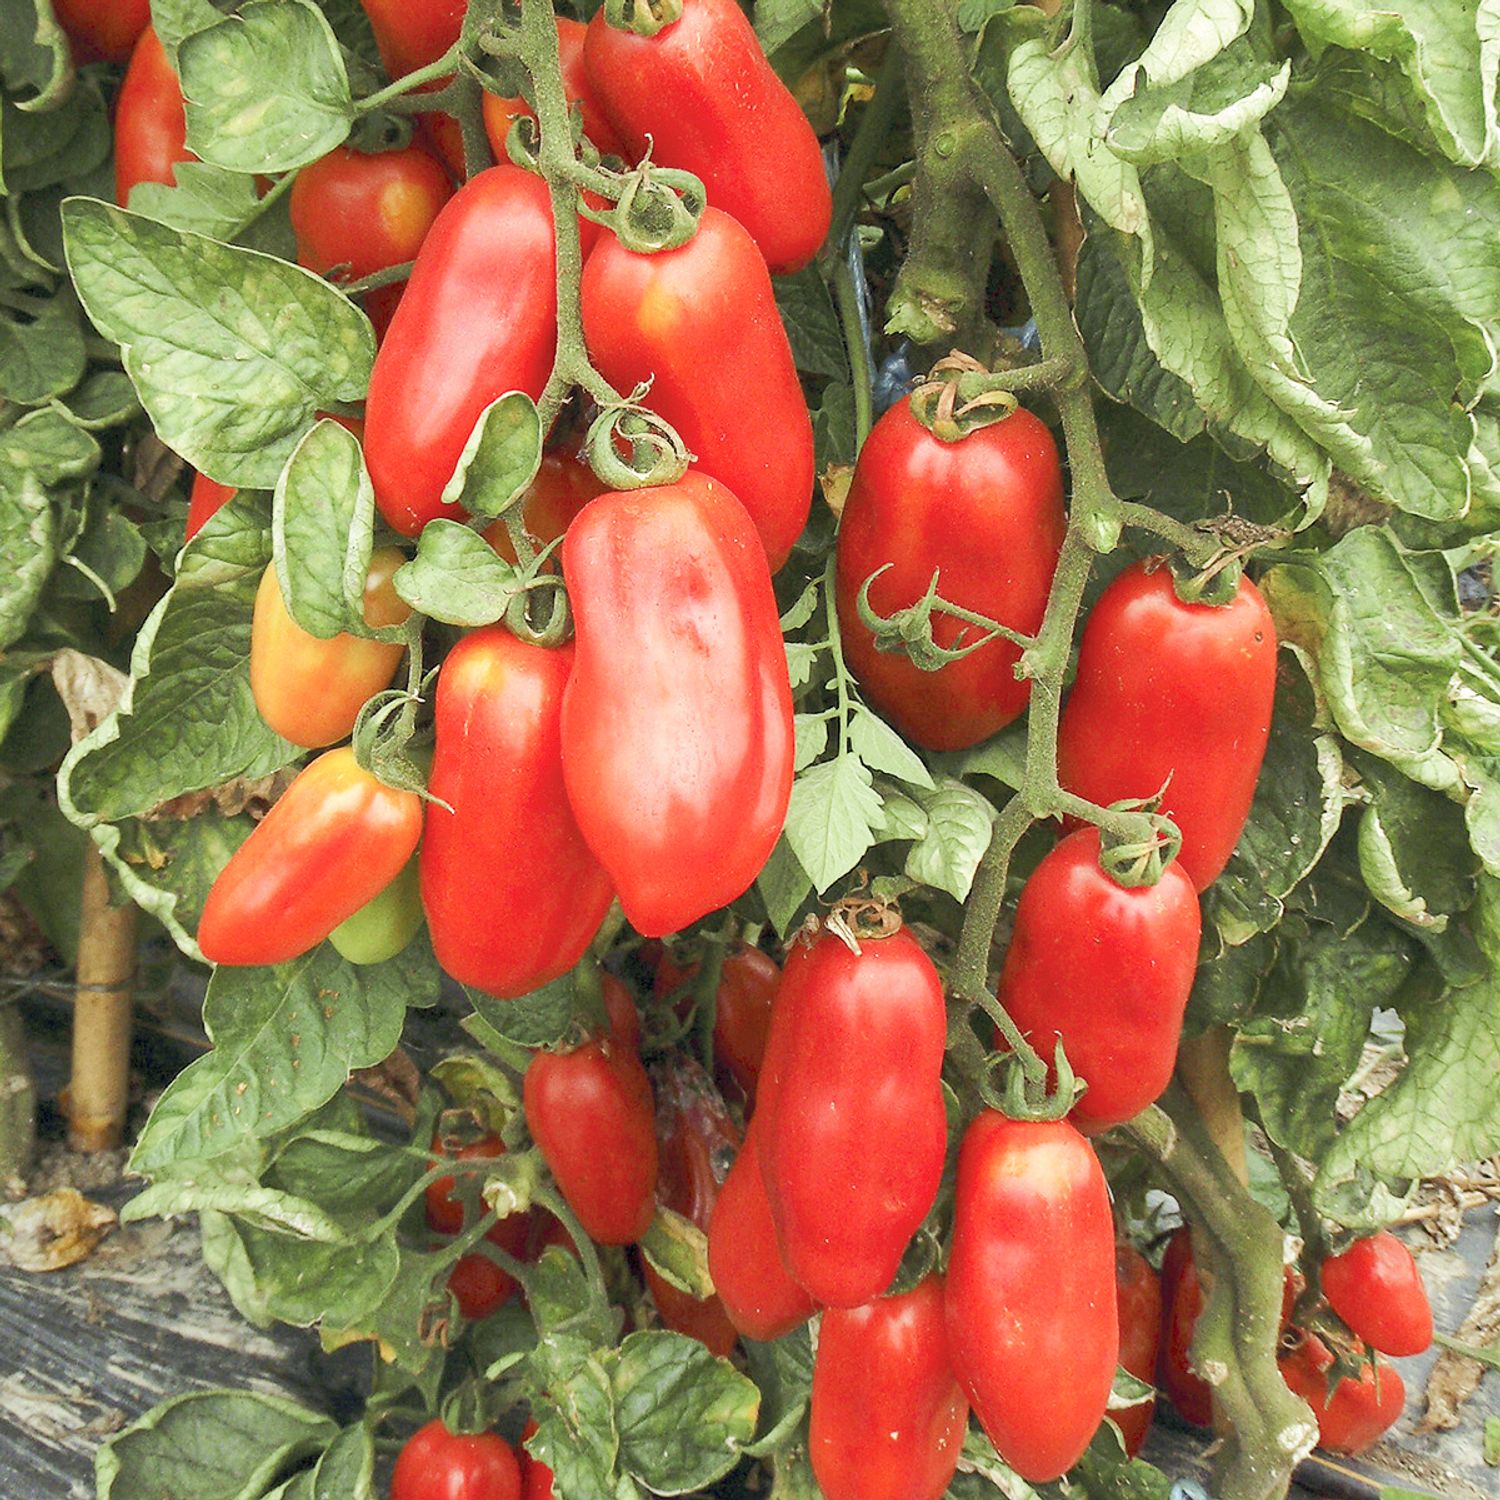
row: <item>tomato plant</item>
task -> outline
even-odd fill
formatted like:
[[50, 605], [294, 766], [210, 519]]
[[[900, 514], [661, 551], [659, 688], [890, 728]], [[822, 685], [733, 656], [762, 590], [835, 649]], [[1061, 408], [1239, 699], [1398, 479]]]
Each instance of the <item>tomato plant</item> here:
[[185, 146], [186, 120], [180, 83], [156, 31], [147, 24], [135, 42], [115, 106], [115, 193], [118, 204], [125, 206], [134, 187], [142, 183], [174, 184], [176, 164], [193, 158]]
[[1388, 1231], [1358, 1240], [1342, 1253], [1326, 1258], [1321, 1267], [1321, 1286], [1332, 1308], [1355, 1335], [1383, 1353], [1396, 1356], [1420, 1355], [1431, 1346], [1433, 1335], [1432, 1309], [1416, 1262], [1404, 1244]]
[[1311, 1406], [1318, 1423], [1319, 1446], [1333, 1453], [1358, 1454], [1369, 1448], [1383, 1436], [1399, 1417], [1405, 1401], [1404, 1384], [1398, 1371], [1387, 1362], [1371, 1356], [1356, 1378], [1340, 1378], [1333, 1373], [1334, 1355], [1316, 1335], [1306, 1334], [1279, 1361], [1280, 1371], [1289, 1388]]
[[473, 1434], [452, 1431], [439, 1419], [420, 1428], [401, 1448], [391, 1480], [391, 1500], [519, 1500], [521, 1493], [520, 1473], [514, 1452], [506, 1442], [492, 1431]]

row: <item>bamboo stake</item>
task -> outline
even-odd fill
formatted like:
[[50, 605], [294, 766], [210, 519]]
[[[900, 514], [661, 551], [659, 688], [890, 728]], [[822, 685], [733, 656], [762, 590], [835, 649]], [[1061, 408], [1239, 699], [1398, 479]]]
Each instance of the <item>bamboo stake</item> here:
[[85, 858], [82, 892], [82, 915], [77, 967], [77, 991], [72, 1044], [72, 1077], [68, 1098], [71, 1148], [83, 1152], [98, 1152], [121, 1144], [127, 1105], [132, 1014], [131, 984], [134, 978], [136, 914], [131, 904], [112, 909], [102, 856], [90, 842]]

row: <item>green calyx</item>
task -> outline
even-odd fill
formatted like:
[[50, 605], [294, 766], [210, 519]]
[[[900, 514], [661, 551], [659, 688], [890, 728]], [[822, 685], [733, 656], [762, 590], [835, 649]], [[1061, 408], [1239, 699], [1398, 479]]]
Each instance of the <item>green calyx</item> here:
[[1195, 567], [1183, 558], [1175, 557], [1170, 561], [1175, 594], [1185, 603], [1217, 607], [1228, 605], [1236, 596], [1243, 569], [1240, 554], [1226, 551], [1203, 567]]
[[690, 172], [655, 166], [648, 159], [626, 176], [616, 205], [606, 218], [623, 247], [637, 253], [652, 254], [681, 247], [694, 237], [706, 203], [706, 192], [700, 179]]
[[909, 399], [912, 413], [940, 442], [955, 443], [981, 429], [1007, 419], [1020, 404], [1007, 386], [1007, 376], [995, 373], [970, 356], [956, 351], [934, 365], [928, 376], [913, 391]]
[[683, 0], [606, 0], [605, 13], [607, 24], [617, 29], [631, 32], [642, 37], [653, 37], [679, 19], [683, 9]]
[[1112, 811], [1141, 815], [1131, 821], [1139, 826], [1126, 831], [1100, 828], [1100, 867], [1115, 883], [1126, 889], [1149, 887], [1158, 883], [1167, 867], [1180, 851], [1182, 836], [1176, 824], [1159, 810], [1166, 787], [1153, 798], [1112, 804]]
[[645, 387], [637, 389], [628, 401], [603, 408], [590, 427], [585, 442], [588, 459], [597, 476], [610, 490], [626, 490], [653, 487], [676, 482], [685, 473], [692, 458], [675, 429], [638, 403], [646, 393]]

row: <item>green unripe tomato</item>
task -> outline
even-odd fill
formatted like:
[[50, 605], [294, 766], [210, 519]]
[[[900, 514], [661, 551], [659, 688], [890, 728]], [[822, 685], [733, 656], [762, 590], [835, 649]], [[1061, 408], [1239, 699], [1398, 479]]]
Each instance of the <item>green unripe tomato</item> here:
[[389, 885], [331, 932], [330, 940], [340, 955], [350, 963], [366, 965], [384, 962], [402, 952], [423, 924], [423, 914], [419, 889], [417, 860], [415, 855]]

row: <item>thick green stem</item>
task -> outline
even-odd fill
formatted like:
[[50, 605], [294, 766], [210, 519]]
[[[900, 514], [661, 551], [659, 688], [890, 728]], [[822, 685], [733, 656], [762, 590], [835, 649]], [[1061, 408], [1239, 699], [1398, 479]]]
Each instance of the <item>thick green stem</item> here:
[[464, 49], [462, 42], [458, 42], [432, 63], [404, 75], [387, 86], [356, 101], [354, 106], [357, 114], [365, 114], [389, 104], [426, 84], [446, 77], [455, 72]]

